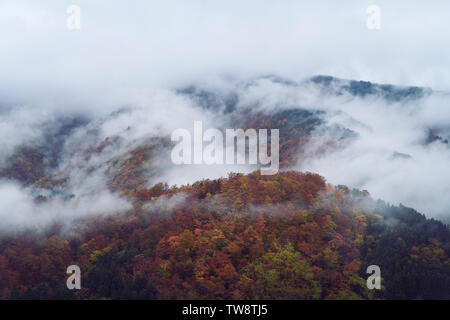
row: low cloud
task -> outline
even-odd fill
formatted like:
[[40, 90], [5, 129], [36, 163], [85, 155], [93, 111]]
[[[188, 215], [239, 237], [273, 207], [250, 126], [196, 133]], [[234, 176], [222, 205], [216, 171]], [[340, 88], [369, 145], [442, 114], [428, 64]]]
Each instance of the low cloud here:
[[16, 184], [5, 181], [0, 181], [0, 204], [2, 209], [0, 211], [0, 231], [19, 231], [24, 229], [39, 230], [43, 230], [51, 224], [54, 223], [68, 227], [73, 221], [90, 216], [96, 216], [114, 213], [122, 213], [133, 208], [131, 204], [115, 195], [107, 191], [98, 191], [93, 194], [82, 194], [68, 200], [64, 200], [60, 198], [54, 198], [38, 204], [35, 199], [31, 196], [31, 192]]

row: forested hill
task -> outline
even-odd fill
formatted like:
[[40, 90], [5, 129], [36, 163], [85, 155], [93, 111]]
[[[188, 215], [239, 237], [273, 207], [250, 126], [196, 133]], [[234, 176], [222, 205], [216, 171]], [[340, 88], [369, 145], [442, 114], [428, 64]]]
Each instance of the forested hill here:
[[[130, 199], [134, 208], [123, 215], [110, 215], [85, 218], [71, 224], [70, 229], [55, 225], [39, 232], [33, 230], [1, 236], [0, 245], [0, 298], [44, 299], [48, 298], [185, 299], [450, 299], [450, 228], [403, 206], [395, 207], [372, 199], [367, 191], [351, 190], [344, 186], [332, 186], [317, 174], [289, 171], [270, 176], [261, 176], [257, 171], [248, 175], [230, 174], [227, 179], [205, 180], [186, 186], [169, 188], [166, 184], [161, 183], [149, 188], [122, 191], [122, 195]], [[80, 265], [82, 275], [82, 290], [69, 291], [66, 287], [66, 267], [72, 264]], [[370, 265], [380, 265], [382, 280], [382, 290], [368, 290], [366, 286], [366, 268]]]

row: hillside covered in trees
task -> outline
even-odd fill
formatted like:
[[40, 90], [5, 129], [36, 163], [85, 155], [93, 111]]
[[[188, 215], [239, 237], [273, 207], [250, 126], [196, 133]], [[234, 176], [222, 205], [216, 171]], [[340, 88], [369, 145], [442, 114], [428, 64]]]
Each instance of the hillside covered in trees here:
[[[450, 299], [450, 231], [448, 226], [401, 205], [397, 207], [372, 199], [367, 191], [351, 190], [344, 186], [332, 186], [317, 174], [289, 171], [270, 176], [262, 176], [256, 171], [247, 175], [231, 173], [227, 179], [205, 180], [181, 187], [169, 187], [163, 182], [148, 188], [140, 187], [121, 190], [123, 196], [133, 203], [133, 208], [120, 215], [92, 216], [81, 218], [67, 226], [57, 224], [38, 230], [3, 233], [0, 239], [0, 299], [249, 299]], [[67, 290], [65, 269], [71, 264], [80, 265], [82, 275], [81, 290]], [[382, 290], [369, 290], [366, 286], [366, 267], [380, 265]]]

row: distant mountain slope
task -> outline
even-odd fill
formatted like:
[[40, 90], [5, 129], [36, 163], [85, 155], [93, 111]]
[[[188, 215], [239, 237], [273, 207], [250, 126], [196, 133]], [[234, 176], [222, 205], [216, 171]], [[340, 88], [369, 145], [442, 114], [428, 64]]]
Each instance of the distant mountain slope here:
[[381, 96], [389, 102], [395, 102], [411, 100], [423, 98], [425, 96], [432, 94], [432, 90], [429, 88], [415, 87], [403, 87], [386, 84], [377, 84], [367, 81], [345, 80], [328, 76], [319, 75], [311, 78], [310, 81], [320, 86], [324, 90], [331, 90], [334, 94], [341, 95], [345, 93], [360, 97], [373, 96]]
[[[358, 140], [361, 133], [366, 134], [372, 130], [371, 125], [352, 118], [347, 112], [340, 110], [340, 103], [345, 104], [348, 99], [334, 101], [340, 97], [362, 98], [353, 103], [363, 110], [372, 103], [368, 97], [383, 99], [383, 103], [404, 105], [406, 113], [415, 113], [414, 102], [435, 94], [431, 89], [415, 87], [401, 87], [361, 81], [347, 80], [326, 76], [316, 76], [299, 82], [269, 75], [244, 81], [232, 81], [223, 85], [195, 84], [172, 91], [176, 98], [189, 102], [191, 107], [184, 112], [203, 112], [215, 121], [211, 124], [221, 129], [230, 128], [280, 129], [280, 169], [301, 168], [312, 160], [326, 158], [334, 152], [344, 150]], [[134, 118], [140, 111], [133, 107], [117, 109], [104, 117], [92, 118], [75, 115], [59, 116], [42, 124], [40, 138], [25, 142], [14, 149], [12, 153], [3, 155], [3, 159], [0, 163], [0, 178], [16, 181], [27, 187], [31, 187], [36, 198], [43, 200], [49, 197], [76, 197], [79, 186], [73, 184], [75, 175], [80, 182], [83, 176], [99, 176], [98, 181], [104, 181], [103, 186], [112, 191], [134, 190], [139, 187], [147, 187], [159, 181], [171, 183], [168, 177], [175, 167], [167, 160], [173, 145], [170, 141], [170, 130], [156, 130], [152, 127], [145, 128], [145, 122], [138, 127]], [[402, 149], [418, 142], [425, 153], [427, 146], [439, 144], [448, 146], [449, 132], [446, 128], [431, 124], [422, 128], [418, 125], [416, 135], [422, 134], [422, 138], [394, 147], [383, 145], [385, 158], [392, 162], [415, 160], [415, 155]], [[158, 118], [159, 105], [147, 112]], [[124, 129], [109, 133], [110, 128], [118, 126]], [[198, 180], [198, 175], [187, 182]], [[216, 176], [225, 174], [219, 171]], [[193, 123], [187, 123], [188, 129]]]

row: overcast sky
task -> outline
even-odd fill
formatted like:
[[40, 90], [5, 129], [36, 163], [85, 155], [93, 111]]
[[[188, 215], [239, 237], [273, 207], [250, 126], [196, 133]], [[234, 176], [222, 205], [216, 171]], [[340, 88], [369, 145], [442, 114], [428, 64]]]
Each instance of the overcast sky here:
[[[437, 89], [450, 90], [450, 1], [420, 1], [311, 1], [287, 0], [213, 1], [209, 0], [155, 1], [46, 0], [40, 1], [0, 0], [0, 101], [4, 104], [31, 101], [66, 106], [118, 102], [119, 97], [125, 101], [127, 90], [157, 86], [173, 86], [209, 75], [226, 74], [250, 76], [271, 73], [297, 78], [317, 74], [328, 74], [341, 77], [399, 84], [428, 86]], [[368, 30], [366, 23], [368, 16], [366, 10], [369, 5], [378, 5], [381, 10], [381, 30]], [[69, 30], [66, 25], [68, 17], [67, 8], [73, 4], [81, 8], [81, 30]]]

